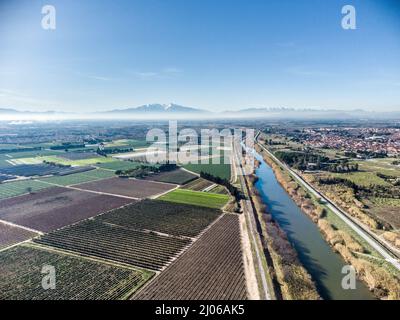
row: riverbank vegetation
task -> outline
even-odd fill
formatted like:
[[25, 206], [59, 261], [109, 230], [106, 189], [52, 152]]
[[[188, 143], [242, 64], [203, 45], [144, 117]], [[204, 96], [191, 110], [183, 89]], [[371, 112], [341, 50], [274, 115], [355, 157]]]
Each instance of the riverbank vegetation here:
[[356, 270], [359, 278], [365, 282], [369, 288], [378, 298], [385, 299], [400, 299], [400, 281], [399, 274], [377, 253], [367, 244], [348, 228], [341, 223], [318, 199], [314, 198], [295, 181], [287, 171], [283, 169], [274, 161], [256, 144], [256, 151], [263, 155], [264, 160], [271, 166], [278, 181], [281, 185], [301, 209], [306, 214], [316, 223], [327, 241], [335, 251], [339, 253], [347, 263], [351, 264]]
[[270, 260], [272, 260], [273, 270], [270, 270], [275, 284], [279, 286], [278, 291], [278, 296], [285, 300], [317, 300], [321, 298], [311, 277], [303, 266], [298, 258], [297, 253], [288, 240], [286, 234], [272, 218], [267, 209], [254, 185], [257, 180], [256, 175], [251, 175], [247, 177], [249, 185], [251, 199], [259, 218], [262, 235], [264, 250], [268, 252]]

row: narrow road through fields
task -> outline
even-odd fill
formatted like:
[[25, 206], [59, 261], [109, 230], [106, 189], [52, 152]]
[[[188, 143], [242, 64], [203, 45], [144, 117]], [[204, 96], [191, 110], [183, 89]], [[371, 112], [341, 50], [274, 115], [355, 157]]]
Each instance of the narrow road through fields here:
[[141, 200], [141, 198], [139, 198], [127, 196], [116, 194], [103, 192], [91, 190], [83, 189], [77, 187], [69, 186], [65, 186], [52, 183], [39, 180], [33, 180], [35, 181], [50, 185], [57, 187], [69, 189], [79, 191], [97, 194], [102, 195], [106, 195], [111, 196], [128, 199], [135, 200]]
[[30, 232], [40, 234], [38, 235], [43, 235], [43, 232], [20, 225], [10, 222], [4, 220], [0, 220], [0, 223], [13, 227], [22, 229]]
[[254, 245], [254, 250], [256, 254], [256, 263], [258, 267], [258, 271], [261, 281], [262, 291], [262, 296], [264, 296], [266, 300], [272, 300], [268, 283], [266, 276], [268, 272], [265, 265], [262, 261], [262, 255], [265, 254], [259, 251], [262, 246], [258, 233], [256, 225], [255, 216], [250, 200], [248, 200], [249, 196], [247, 186], [244, 180], [244, 176], [245, 172], [241, 164], [239, 155], [241, 151], [240, 141], [239, 143], [236, 143], [240, 146], [235, 146], [235, 142], [233, 142], [233, 153], [234, 157], [233, 164], [238, 175], [242, 189], [246, 194], [246, 200], [242, 201], [243, 207], [243, 214], [246, 214], [247, 219], [250, 223], [248, 224], [249, 232], [252, 242]]
[[373, 248], [387, 261], [393, 265], [400, 272], [400, 263], [395, 252], [389, 248], [380, 241], [369, 231], [352, 218], [349, 214], [337, 206], [328, 198], [318, 191], [311, 185], [290, 168], [285, 164], [280, 161], [277, 157], [258, 141], [258, 134], [256, 138], [256, 143], [278, 164], [287, 171], [307, 190], [316, 197], [321, 199], [325, 202], [324, 204], [334, 213], [355, 232], [361, 237]]

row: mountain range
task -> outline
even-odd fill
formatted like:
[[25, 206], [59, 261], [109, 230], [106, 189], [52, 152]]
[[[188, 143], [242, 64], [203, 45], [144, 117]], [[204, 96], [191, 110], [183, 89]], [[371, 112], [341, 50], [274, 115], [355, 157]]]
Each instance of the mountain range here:
[[110, 118], [116, 119], [135, 118], [163, 119], [164, 118], [191, 118], [195, 119], [206, 118], [261, 118], [314, 119], [387, 119], [393, 118], [400, 119], [400, 112], [371, 112], [358, 109], [354, 110], [325, 109], [307, 108], [269, 107], [271, 108], [258, 107], [247, 108], [235, 111], [230, 111], [214, 112], [193, 107], [184, 106], [172, 103], [168, 104], [156, 104], [148, 104], [136, 107], [129, 107], [100, 112], [84, 113], [79, 113], [51, 111], [36, 112], [32, 111], [21, 111], [11, 108], [0, 108], [0, 117], [9, 119], [16, 118], [32, 118], [48, 116], [62, 118], [62, 117], [78, 119], [81, 118], [101, 118], [105, 119]]

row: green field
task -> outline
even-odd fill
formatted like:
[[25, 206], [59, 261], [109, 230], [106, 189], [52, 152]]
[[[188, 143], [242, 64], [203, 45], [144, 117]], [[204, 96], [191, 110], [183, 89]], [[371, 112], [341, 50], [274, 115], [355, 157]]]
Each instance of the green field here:
[[390, 198], [382, 198], [372, 197], [368, 199], [375, 205], [379, 207], [400, 207], [400, 199]]
[[16, 144], [0, 144], [0, 150], [16, 149], [20, 148], [24, 147], [23, 146]]
[[106, 157], [97, 157], [88, 159], [74, 160], [70, 160], [55, 156], [38, 156], [40, 157], [24, 158], [18, 159], [17, 161], [13, 161], [17, 164], [36, 164], [44, 162], [42, 161], [52, 162], [64, 165], [79, 166], [85, 166], [98, 164], [112, 162], [114, 161], [114, 159]]
[[167, 201], [178, 203], [189, 204], [207, 207], [212, 208], [222, 208], [229, 200], [229, 195], [200, 192], [184, 189], [177, 189], [157, 199]]
[[393, 161], [399, 159], [391, 158], [385, 158], [381, 159], [372, 159], [364, 161], [358, 161], [359, 166], [360, 170], [372, 172], [377, 172], [390, 176], [395, 176], [400, 177], [400, 167], [392, 164]]
[[15, 152], [9, 154], [10, 157], [11, 155], [11, 159], [12, 159], [33, 158], [38, 157], [52, 156], [57, 155], [61, 153], [64, 153], [64, 151], [44, 150], [35, 150], [35, 151]]
[[119, 146], [123, 147], [142, 148], [150, 146], [148, 145], [150, 144], [145, 141], [147, 140], [128, 139], [119, 139], [121, 140], [117, 140], [105, 144], [106, 147], [119, 147]]
[[40, 179], [40, 181], [55, 184], [62, 186], [66, 186], [78, 184], [93, 181], [114, 177], [115, 175], [113, 171], [106, 170], [100, 169], [89, 171], [69, 175], [63, 176], [55, 176], [47, 178]]
[[390, 183], [387, 182], [383, 179], [379, 177], [373, 172], [354, 172], [350, 173], [343, 173], [339, 174], [335, 173], [329, 174], [329, 175], [349, 180], [353, 182], [358, 185], [367, 187], [371, 185], [377, 185], [390, 186]]
[[[221, 178], [229, 180], [231, 176], [231, 165], [229, 164], [225, 164], [222, 157], [220, 159], [220, 163], [218, 164], [211, 164], [213, 163], [205, 164], [186, 164], [181, 166], [190, 171], [197, 173], [205, 172]], [[210, 162], [212, 161], [210, 158]]]
[[[51, 187], [50, 186], [40, 182], [32, 180], [22, 180], [24, 181], [19, 181], [0, 184], [0, 199], [3, 199], [17, 196], [31, 192], [33, 192], [41, 190], [47, 188]], [[31, 188], [30, 190], [27, 188]]]
[[115, 160], [115, 161], [98, 164], [97, 167], [105, 169], [114, 170], [114, 171], [119, 170], [127, 170], [134, 169], [144, 164], [137, 162], [125, 161], [119, 160]]
[[217, 185], [217, 186], [207, 192], [219, 194], [229, 194], [228, 190], [223, 186], [221, 185]]
[[8, 167], [12, 165], [13, 164], [11, 164], [6, 160], [10, 160], [10, 158], [6, 156], [8, 155], [2, 154], [0, 154], [0, 168], [3, 167]]

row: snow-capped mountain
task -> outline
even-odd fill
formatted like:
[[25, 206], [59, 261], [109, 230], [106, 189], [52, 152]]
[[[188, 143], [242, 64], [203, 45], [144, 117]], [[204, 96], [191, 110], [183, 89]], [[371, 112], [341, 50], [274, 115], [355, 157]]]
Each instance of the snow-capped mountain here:
[[158, 113], [156, 114], [163, 113], [204, 113], [208, 111], [200, 109], [178, 105], [171, 103], [169, 104], [148, 104], [133, 108], [117, 109], [105, 112], [108, 113]]

